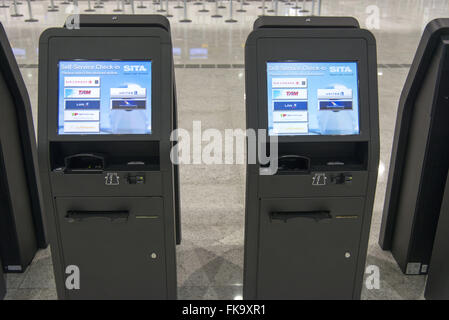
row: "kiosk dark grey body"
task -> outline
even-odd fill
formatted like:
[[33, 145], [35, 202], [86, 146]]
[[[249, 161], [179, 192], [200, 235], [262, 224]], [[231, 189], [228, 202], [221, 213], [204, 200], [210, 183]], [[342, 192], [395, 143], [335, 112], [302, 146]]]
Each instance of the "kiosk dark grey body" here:
[[[248, 36], [245, 55], [246, 69], [247, 129], [267, 129], [267, 61], [327, 62], [356, 61], [358, 65], [360, 132], [355, 135], [289, 135], [279, 136], [279, 169], [276, 175], [259, 175], [261, 164], [249, 164], [247, 168], [244, 280], [244, 299], [358, 299], [361, 292], [378, 168], [379, 147], [376, 46], [374, 37], [368, 31], [359, 29], [357, 20], [350, 18], [324, 18], [314, 17], [294, 18], [264, 17], [255, 22], [255, 30]], [[307, 159], [307, 161], [284, 163], [286, 159]], [[318, 175], [324, 183], [315, 184]]]
[[403, 272], [407, 274], [426, 274], [428, 270], [449, 166], [449, 149], [447, 143], [449, 136], [449, 127], [446, 122], [449, 117], [448, 99], [449, 69], [449, 19], [437, 19], [430, 22], [425, 29], [402, 92], [398, 109], [395, 133], [391, 155], [390, 168], [385, 200], [379, 243], [384, 250], [390, 250]]
[[[46, 205], [48, 209], [48, 220], [58, 297], [68, 299], [176, 299], [176, 279], [175, 244], [181, 239], [176, 237], [176, 226], [179, 222], [177, 169], [170, 160], [171, 141], [170, 134], [176, 127], [176, 100], [171, 38], [168, 20], [161, 16], [142, 15], [138, 16], [120, 15], [81, 15], [79, 29], [52, 28], [45, 31], [40, 38], [39, 85], [39, 154]], [[58, 64], [62, 60], [78, 60], [88, 60], [124, 61], [129, 60], [151, 60], [152, 65], [151, 80], [151, 134], [69, 135], [58, 135]], [[66, 289], [66, 268], [72, 265], [78, 267], [80, 272], [80, 289]]]
[[4, 272], [23, 272], [31, 262], [38, 248], [45, 248], [47, 245], [42, 214], [42, 207], [41, 190], [38, 171], [36, 141], [30, 100], [18, 66], [2, 25], [0, 23], [0, 99], [1, 103], [0, 114], [0, 257], [3, 263]]

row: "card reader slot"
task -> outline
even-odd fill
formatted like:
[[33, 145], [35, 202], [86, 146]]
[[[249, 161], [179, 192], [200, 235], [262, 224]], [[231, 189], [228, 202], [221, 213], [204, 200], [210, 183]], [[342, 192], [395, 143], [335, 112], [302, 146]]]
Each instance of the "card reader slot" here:
[[292, 211], [274, 212], [270, 212], [270, 219], [271, 221], [276, 220], [281, 220], [285, 222], [286, 222], [290, 219], [303, 218], [308, 219], [312, 219], [318, 222], [322, 220], [332, 219], [332, 214], [331, 216], [330, 211], [324, 210], [317, 210], [315, 211]]
[[125, 210], [111, 211], [94, 211], [72, 210], [68, 210], [65, 218], [69, 222], [81, 222], [86, 220], [95, 219], [103, 219], [111, 221], [109, 222], [122, 223], [127, 223], [129, 216], [129, 211]]

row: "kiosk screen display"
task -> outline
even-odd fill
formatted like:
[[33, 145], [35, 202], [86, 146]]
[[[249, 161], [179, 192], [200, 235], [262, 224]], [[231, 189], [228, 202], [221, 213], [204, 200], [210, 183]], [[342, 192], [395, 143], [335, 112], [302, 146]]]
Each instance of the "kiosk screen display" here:
[[59, 95], [58, 134], [151, 134], [151, 61], [59, 61]]
[[268, 125], [269, 135], [354, 135], [359, 134], [359, 110], [357, 62], [267, 62], [268, 113]]

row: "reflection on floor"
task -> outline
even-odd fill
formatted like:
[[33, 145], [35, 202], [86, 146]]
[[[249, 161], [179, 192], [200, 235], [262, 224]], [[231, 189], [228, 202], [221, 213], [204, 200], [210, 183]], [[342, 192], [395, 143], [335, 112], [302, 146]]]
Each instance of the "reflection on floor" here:
[[[188, 130], [192, 130], [192, 121], [200, 120], [203, 128], [216, 128], [223, 132], [228, 128], [245, 128], [244, 97], [244, 43], [256, 17], [262, 13], [261, 2], [251, 1], [248, 5], [233, 1], [233, 18], [238, 22], [226, 23], [230, 16], [230, 1], [218, 1], [227, 9], [218, 9], [223, 18], [210, 17], [215, 13], [215, 2], [204, 2], [201, 6], [189, 1], [187, 13], [190, 23], [182, 23], [184, 9], [175, 9], [179, 1], [169, 1], [169, 12], [175, 16], [170, 18], [172, 26], [179, 107], [179, 126]], [[182, 215], [183, 241], [177, 251], [179, 299], [228, 299], [241, 298], [243, 258], [245, 167], [241, 165], [182, 165], [181, 170]], [[380, 19], [377, 28], [372, 30], [378, 42], [381, 158], [367, 265], [378, 265], [381, 273], [380, 290], [363, 290], [362, 299], [417, 299], [422, 297], [425, 280], [424, 276], [403, 276], [389, 253], [383, 252], [377, 245], [398, 99], [423, 28], [430, 19], [449, 15], [449, 3], [444, 0], [380, 0], [376, 1], [344, 0], [322, 0], [321, 15], [355, 16], [364, 28], [372, 26], [369, 13], [378, 8]], [[37, 74], [38, 40], [41, 32], [49, 27], [62, 25], [74, 6], [63, 6], [60, 1], [54, 1], [59, 7], [59, 12], [46, 12], [50, 1], [31, 1], [34, 17], [40, 21], [31, 23], [23, 21], [28, 18], [26, 2], [17, 8], [27, 17], [11, 17], [14, 8], [0, 8], [0, 20], [5, 27], [13, 46], [32, 101], [35, 124], [37, 120]], [[24, 274], [7, 274], [8, 299], [55, 299], [56, 295], [49, 249], [40, 251], [32, 264]], [[266, 1], [267, 10], [278, 5], [278, 15], [300, 15], [305, 14], [291, 8], [296, 4], [280, 1]], [[140, 1], [135, 2], [135, 13], [155, 13], [161, 6], [150, 1], [143, 1], [146, 9], [139, 9]], [[117, 5], [117, 1], [108, 1], [95, 13], [112, 13]], [[81, 13], [88, 7], [88, 1], [79, 1]], [[125, 13], [132, 13], [131, 5], [125, 5]], [[306, 1], [306, 9], [310, 10], [312, 1]], [[246, 12], [236, 12], [242, 6]], [[210, 12], [199, 12], [204, 7]]]

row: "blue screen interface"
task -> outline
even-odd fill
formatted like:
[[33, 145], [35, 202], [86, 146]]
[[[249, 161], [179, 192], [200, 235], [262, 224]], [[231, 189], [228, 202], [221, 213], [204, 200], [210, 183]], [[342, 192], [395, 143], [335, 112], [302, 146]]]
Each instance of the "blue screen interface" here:
[[59, 61], [59, 91], [58, 134], [64, 134], [151, 134], [151, 69], [152, 65], [150, 60], [145, 61]]
[[268, 115], [268, 125], [269, 135], [287, 135], [291, 136], [302, 135], [354, 135], [359, 134], [359, 107], [357, 62], [267, 62]]

